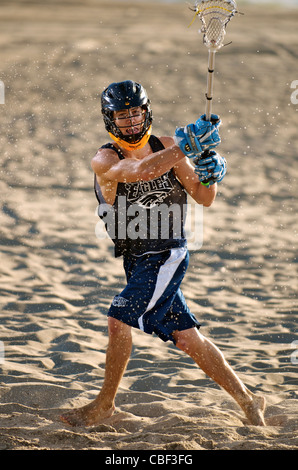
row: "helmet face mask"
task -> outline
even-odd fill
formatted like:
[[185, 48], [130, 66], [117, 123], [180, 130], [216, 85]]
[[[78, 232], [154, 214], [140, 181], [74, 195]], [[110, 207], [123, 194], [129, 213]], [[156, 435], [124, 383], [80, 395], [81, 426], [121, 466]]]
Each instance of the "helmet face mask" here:
[[101, 99], [102, 103], [102, 113], [106, 129], [113, 140], [115, 140], [122, 147], [128, 150], [132, 150], [142, 148], [148, 141], [151, 133], [152, 115], [150, 107], [150, 101], [144, 88], [138, 83], [131, 81], [124, 81], [126, 82], [113, 83], [103, 91]]

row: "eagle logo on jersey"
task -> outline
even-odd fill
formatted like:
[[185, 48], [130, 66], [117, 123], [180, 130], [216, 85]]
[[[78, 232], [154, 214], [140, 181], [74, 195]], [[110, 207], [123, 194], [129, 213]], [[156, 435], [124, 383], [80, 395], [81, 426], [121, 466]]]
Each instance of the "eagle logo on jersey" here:
[[126, 183], [125, 188], [127, 191], [127, 200], [131, 203], [135, 203], [144, 208], [150, 209], [162, 203], [173, 189], [173, 185], [169, 177], [169, 173], [167, 172], [161, 176], [149, 181], [141, 181], [133, 183]]

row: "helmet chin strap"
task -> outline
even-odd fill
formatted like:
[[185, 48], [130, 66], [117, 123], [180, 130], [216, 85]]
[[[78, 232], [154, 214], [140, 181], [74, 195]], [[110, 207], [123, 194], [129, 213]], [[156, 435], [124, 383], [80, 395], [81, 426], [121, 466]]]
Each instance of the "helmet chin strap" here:
[[151, 134], [152, 126], [150, 126], [146, 133], [142, 138], [142, 139], [135, 143], [130, 143], [116, 136], [109, 132], [110, 137], [123, 148], [127, 150], [131, 151], [143, 148], [147, 143], [149, 139]]

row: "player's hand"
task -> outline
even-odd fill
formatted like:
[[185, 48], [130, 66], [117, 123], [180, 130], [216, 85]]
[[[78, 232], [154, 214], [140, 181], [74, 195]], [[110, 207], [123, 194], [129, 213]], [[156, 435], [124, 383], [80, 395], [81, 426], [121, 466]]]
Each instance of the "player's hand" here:
[[227, 169], [227, 164], [226, 159], [213, 150], [204, 153], [201, 157], [196, 159], [195, 164], [195, 171], [197, 174], [201, 183], [207, 186], [214, 184], [216, 182], [220, 182], [224, 177], [226, 173]]
[[207, 121], [205, 115], [203, 115], [197, 120], [195, 124], [191, 124], [176, 129], [174, 138], [176, 145], [178, 145], [181, 150], [188, 158], [192, 158], [200, 156], [205, 150], [215, 148], [221, 141], [218, 130], [221, 123], [219, 116], [213, 114], [210, 121]]

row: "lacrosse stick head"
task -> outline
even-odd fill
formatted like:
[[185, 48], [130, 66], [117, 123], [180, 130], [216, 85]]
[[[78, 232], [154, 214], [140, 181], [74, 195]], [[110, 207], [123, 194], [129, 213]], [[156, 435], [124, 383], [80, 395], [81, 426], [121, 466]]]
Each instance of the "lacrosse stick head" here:
[[237, 6], [235, 0], [197, 0], [195, 7], [196, 14], [202, 22], [202, 27], [200, 31], [203, 33], [203, 39], [204, 43], [208, 49], [215, 52], [222, 47], [225, 34], [226, 25], [237, 12]]

